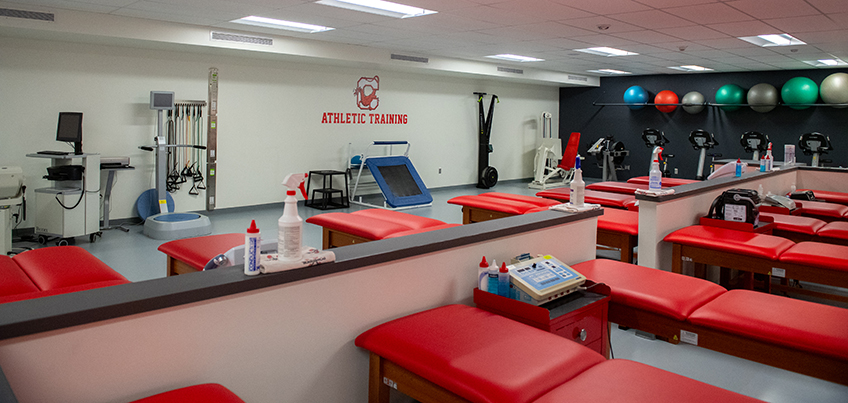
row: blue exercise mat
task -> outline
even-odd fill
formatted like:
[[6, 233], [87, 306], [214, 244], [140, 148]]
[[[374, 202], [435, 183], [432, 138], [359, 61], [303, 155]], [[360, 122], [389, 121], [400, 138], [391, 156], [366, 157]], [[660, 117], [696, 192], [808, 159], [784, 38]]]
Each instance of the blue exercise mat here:
[[433, 200], [426, 186], [421, 179], [408, 157], [404, 156], [387, 156], [385, 157], [370, 157], [365, 159], [365, 163], [384, 195], [387, 204], [393, 208], [430, 204]]
[[[156, 189], [149, 189], [141, 194], [138, 198], [136, 204], [137, 211], [141, 219], [145, 220], [150, 216], [160, 213], [159, 209], [158, 196]], [[166, 193], [166, 201], [169, 213], [175, 211], [175, 204], [173, 199], [169, 193]]]

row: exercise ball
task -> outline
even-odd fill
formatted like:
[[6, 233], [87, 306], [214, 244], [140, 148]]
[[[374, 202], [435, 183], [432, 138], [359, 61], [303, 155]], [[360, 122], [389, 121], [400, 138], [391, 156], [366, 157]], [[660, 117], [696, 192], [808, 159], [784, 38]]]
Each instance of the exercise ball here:
[[[625, 103], [644, 104], [648, 102], [648, 94], [646, 90], [639, 86], [631, 86], [625, 91], [623, 99]], [[629, 109], [636, 110], [643, 108], [645, 105], [628, 105]]]
[[779, 101], [778, 90], [773, 86], [766, 83], [760, 83], [750, 88], [747, 94], [747, 100], [753, 110], [762, 113], [769, 112], [775, 108]]
[[[665, 90], [660, 92], [655, 96], [654, 103], [657, 104], [674, 104], [678, 103], [678, 96], [673, 91]], [[675, 105], [656, 105], [657, 109], [662, 112], [667, 113], [673, 112], [677, 106]]]
[[[828, 104], [837, 104], [848, 103], [848, 74], [844, 73], [833, 73], [825, 78], [821, 83], [820, 88], [820, 94], [822, 101]], [[845, 108], [845, 105], [838, 105], [834, 108]]]
[[684, 111], [691, 114], [695, 114], [699, 113], [704, 110], [705, 106], [705, 97], [699, 92], [695, 91], [691, 91], [684, 95], [680, 103], [687, 104], [692, 104], [690, 105], [683, 105], [682, 107]]
[[812, 104], [816, 102], [818, 98], [818, 86], [814, 81], [806, 77], [795, 77], [786, 82], [782, 87], [781, 94], [783, 102], [794, 109], [801, 110], [809, 108], [809, 106], [799, 105], [797, 104]]
[[[745, 102], [745, 90], [736, 84], [728, 84], [719, 88], [715, 96], [716, 103], [721, 104], [741, 104]], [[735, 111], [741, 108], [739, 106], [720, 106], [725, 111]]]

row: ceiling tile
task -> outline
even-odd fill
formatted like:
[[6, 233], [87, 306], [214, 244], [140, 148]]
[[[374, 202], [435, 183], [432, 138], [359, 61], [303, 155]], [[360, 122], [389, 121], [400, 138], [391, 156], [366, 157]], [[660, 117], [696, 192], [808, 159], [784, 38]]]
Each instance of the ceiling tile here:
[[557, 3], [572, 7], [592, 13], [601, 15], [608, 14], [629, 12], [644, 11], [650, 10], [650, 7], [638, 3], [634, 1], [626, 0], [611, 0], [597, 1], [575, 0], [553, 0]]
[[718, 24], [710, 24], [708, 27], [717, 31], [734, 37], [751, 36], [780, 33], [776, 28], [761, 21], [745, 21], [743, 22], [738, 22]]
[[817, 15], [821, 13], [803, 0], [770, 0], [766, 3], [761, 0], [738, 0], [724, 3], [729, 6], [737, 9], [757, 19], [767, 19], [789, 17], [812, 15]]
[[661, 29], [657, 29], [657, 31], [671, 36], [686, 40], [695, 40], [712, 39], [727, 38], [728, 35], [714, 30], [705, 26], [691, 26], [689, 27], [665, 28]]
[[818, 10], [824, 13], [830, 14], [831, 13], [839, 13], [846, 12], [846, 4], [844, 0], [805, 0], [810, 4]]
[[693, 41], [702, 45], [717, 49], [734, 49], [755, 48], [762, 49], [762, 48], [747, 42], [734, 37], [727, 37], [723, 38], [713, 39], [708, 39]]
[[[462, 8], [448, 11], [445, 13], [456, 15], [465, 18], [493, 23], [505, 26], [522, 25], [545, 21], [544, 19], [515, 13], [507, 10], [499, 9], [489, 6], [479, 5], [477, 6]], [[426, 18], [426, 16], [417, 18]]]
[[773, 26], [786, 33], [791, 34], [797, 38], [803, 40], [802, 35], [796, 35], [796, 33], [813, 32], [818, 31], [833, 30], [841, 28], [834, 22], [822, 14], [817, 16], [807, 16], [765, 20], [764, 22]]
[[573, 38], [573, 39], [591, 44], [595, 46], [600, 46], [617, 47], [626, 50], [626, 45], [636, 44], [636, 42], [632, 41], [622, 38], [615, 37], [610, 35], [591, 35], [587, 36], [581, 36]]
[[579, 18], [583, 18], [593, 16], [593, 14], [582, 10], [556, 3], [550, 0], [512, 0], [500, 3], [490, 5], [495, 8], [530, 16], [542, 20], [547, 20], [552, 21]]
[[721, 0], [634, 0], [637, 2], [651, 7], [658, 8], [667, 8], [685, 6], [704, 4], [713, 3], [717, 3]]
[[752, 17], [722, 3], [711, 3], [706, 4], [691, 6], [671, 8], [665, 9], [666, 12], [699, 24], [712, 24], [741, 21], [752, 20]]
[[[594, 33], [612, 34], [613, 33], [635, 31], [641, 30], [643, 28], [637, 26], [618, 21], [608, 17], [600, 16], [594, 16], [592, 17], [584, 18], [561, 21], [563, 24], [584, 29]], [[601, 28], [607, 26], [609, 27], [605, 29]]]
[[615, 14], [610, 15], [611, 18], [644, 28], [651, 29], [690, 26], [695, 25], [693, 22], [686, 20], [660, 10], [649, 10], [649, 11]]
[[641, 31], [630, 32], [614, 35], [620, 37], [644, 44], [652, 44], [670, 42], [677, 42], [681, 39], [654, 31], [648, 30], [643, 30]]

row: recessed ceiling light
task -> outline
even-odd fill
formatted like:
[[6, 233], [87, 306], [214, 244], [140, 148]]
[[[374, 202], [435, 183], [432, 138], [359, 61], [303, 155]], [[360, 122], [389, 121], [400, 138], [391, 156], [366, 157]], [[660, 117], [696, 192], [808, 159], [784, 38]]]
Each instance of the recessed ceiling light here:
[[818, 59], [820, 60], [806, 61], [803, 62], [816, 67], [827, 67], [840, 66], [844, 66], [848, 65], [848, 63], [840, 59]]
[[784, 46], [805, 45], [806, 43], [788, 34], [772, 34], [737, 38], [756, 45], [765, 47], [776, 46]]
[[599, 69], [597, 70], [588, 70], [588, 72], [606, 74], [612, 74], [616, 75], [627, 74], [633, 74], [630, 72], [612, 69]]
[[229, 21], [234, 23], [277, 29], [281, 29], [306, 33], [314, 33], [332, 30], [335, 28], [295, 22], [255, 16], [249, 16], [240, 19]]
[[677, 70], [681, 71], [692, 72], [696, 72], [713, 71], [713, 69], [700, 66], [696, 65], [684, 65], [680, 66], [676, 66], [668, 67], [668, 68]]
[[365, 12], [397, 18], [406, 18], [422, 16], [437, 13], [436, 11], [380, 0], [320, 0], [315, 3], [357, 11]]
[[490, 58], [510, 61], [523, 62], [531, 62], [544, 61], [544, 59], [540, 59], [531, 57], [524, 56], [511, 54], [500, 54], [496, 55], [486, 56], [486, 57]]
[[607, 47], [592, 47], [594, 48], [578, 49], [574, 49], [577, 51], [596, 55], [605, 56], [623, 56], [638, 55], [638, 53], [630, 52], [618, 49]]

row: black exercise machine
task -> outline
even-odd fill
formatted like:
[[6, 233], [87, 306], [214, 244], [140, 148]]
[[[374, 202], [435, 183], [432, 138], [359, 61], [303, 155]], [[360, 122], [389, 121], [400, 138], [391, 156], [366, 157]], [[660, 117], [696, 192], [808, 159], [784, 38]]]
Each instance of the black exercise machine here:
[[714, 147], [720, 144], [715, 139], [712, 133], [706, 131], [701, 129], [698, 129], [691, 132], [689, 136], [689, 140], [690, 142], [696, 150], [700, 150], [700, 154], [697, 171], [696, 179], [700, 180], [704, 180], [703, 169], [706, 156], [706, 150]]
[[804, 154], [805, 155], [813, 155], [811, 166], [815, 167], [819, 166], [819, 163], [826, 163], [833, 162], [830, 160], [821, 160], [820, 158], [821, 154], [827, 154], [827, 151], [832, 151], [833, 149], [829, 137], [817, 132], [812, 132], [810, 133], [806, 133], [801, 136], [799, 140], [799, 146]]
[[493, 147], [490, 141], [494, 103], [499, 102], [497, 95], [492, 95], [491, 101], [489, 106], [488, 117], [486, 115], [483, 104], [483, 98], [488, 94], [479, 92], [475, 92], [479, 109], [479, 118], [478, 122], [479, 132], [478, 165], [478, 181], [477, 188], [486, 189], [495, 186], [498, 180], [498, 173], [496, 169], [489, 165], [489, 153], [493, 152]]

